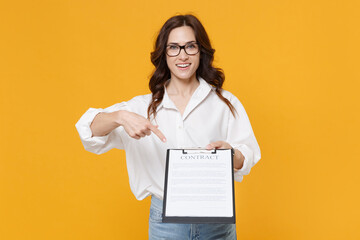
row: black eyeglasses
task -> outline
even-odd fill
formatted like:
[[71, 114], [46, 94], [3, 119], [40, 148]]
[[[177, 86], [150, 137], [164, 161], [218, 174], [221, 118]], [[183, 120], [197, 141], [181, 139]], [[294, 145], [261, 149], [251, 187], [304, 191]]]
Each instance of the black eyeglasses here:
[[174, 57], [179, 55], [181, 51], [181, 49], [185, 49], [184, 50], [187, 55], [196, 55], [199, 51], [199, 45], [195, 42], [190, 42], [185, 45], [181, 46], [176, 44], [171, 44], [167, 45], [166, 50], [166, 54], [170, 57]]

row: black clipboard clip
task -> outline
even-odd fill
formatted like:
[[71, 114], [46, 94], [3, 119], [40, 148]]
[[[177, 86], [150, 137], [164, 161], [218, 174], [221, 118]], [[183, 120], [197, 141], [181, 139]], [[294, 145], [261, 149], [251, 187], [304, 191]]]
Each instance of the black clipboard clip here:
[[182, 153], [185, 154], [216, 154], [217, 150], [218, 149], [210, 149], [210, 150], [202, 148], [191, 148], [187, 149], [182, 149]]

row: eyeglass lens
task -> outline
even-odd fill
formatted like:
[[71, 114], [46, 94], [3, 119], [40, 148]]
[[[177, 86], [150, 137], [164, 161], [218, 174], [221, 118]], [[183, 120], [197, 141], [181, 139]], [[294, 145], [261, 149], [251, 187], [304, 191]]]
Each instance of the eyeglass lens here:
[[184, 49], [186, 53], [186, 54], [190, 55], [194, 55], [198, 53], [199, 52], [199, 48], [197, 44], [195, 43], [189, 43], [183, 46], [176, 45], [174, 44], [167, 46], [167, 54], [170, 56], [176, 56], [180, 54], [181, 49]]

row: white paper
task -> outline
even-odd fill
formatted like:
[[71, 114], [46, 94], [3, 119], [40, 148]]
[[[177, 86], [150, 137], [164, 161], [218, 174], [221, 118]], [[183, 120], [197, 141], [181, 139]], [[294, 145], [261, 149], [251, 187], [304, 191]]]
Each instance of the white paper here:
[[231, 150], [217, 150], [215, 154], [208, 150], [196, 151], [190, 150], [184, 155], [182, 150], [170, 150], [168, 172], [166, 208], [165, 216], [170, 217], [233, 217], [233, 192], [232, 187], [233, 182], [232, 177]]

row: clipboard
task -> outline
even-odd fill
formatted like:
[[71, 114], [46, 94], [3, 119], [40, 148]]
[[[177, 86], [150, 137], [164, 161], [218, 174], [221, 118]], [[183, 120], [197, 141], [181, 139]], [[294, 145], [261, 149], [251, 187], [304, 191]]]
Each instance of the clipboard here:
[[190, 224], [213, 223], [224, 223], [235, 224], [235, 203], [233, 162], [234, 149], [216, 149], [212, 150], [200, 149], [168, 149], [167, 152], [165, 172], [164, 191], [163, 205], [162, 222], [167, 223], [183, 223]]

